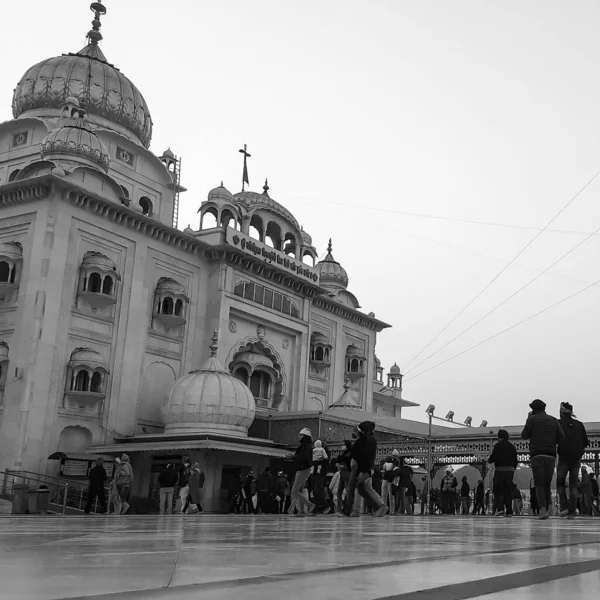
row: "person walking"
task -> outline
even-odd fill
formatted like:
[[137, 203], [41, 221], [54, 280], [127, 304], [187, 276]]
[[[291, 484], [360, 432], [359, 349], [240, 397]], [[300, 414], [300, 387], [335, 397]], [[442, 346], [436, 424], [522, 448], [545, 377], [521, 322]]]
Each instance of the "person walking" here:
[[467, 476], [463, 476], [461, 480], [460, 496], [461, 512], [462, 515], [469, 515], [469, 506], [470, 488]]
[[493, 481], [493, 489], [496, 505], [496, 509], [495, 516], [503, 516], [510, 517], [513, 515], [512, 502], [514, 474], [518, 464], [518, 460], [516, 447], [509, 440], [509, 435], [507, 431], [503, 429], [499, 429], [498, 434], [498, 441], [495, 445], [487, 462], [495, 465]]
[[204, 473], [200, 468], [199, 462], [192, 463], [192, 465], [188, 483], [189, 489], [189, 493], [182, 511], [185, 515], [190, 504], [194, 504], [196, 508], [196, 514], [203, 512], [202, 503], [203, 488], [205, 481], [205, 477]]
[[[566, 401], [560, 404], [560, 426], [564, 435], [558, 445], [557, 488], [560, 505], [560, 516], [575, 519], [578, 497], [579, 472], [581, 468], [581, 460], [589, 443], [587, 434], [584, 424], [574, 418], [572, 405]], [[566, 478], [568, 474], [569, 480], [569, 497], [567, 501], [566, 488]], [[582, 497], [582, 508], [585, 513], [585, 501]]]
[[256, 514], [258, 505], [256, 497], [256, 479], [252, 470], [250, 470], [244, 479], [242, 490], [242, 494], [244, 499], [245, 511], [248, 514]]
[[[291, 501], [293, 506], [298, 508], [299, 515], [312, 514], [315, 508], [315, 504], [310, 501], [302, 492], [310, 475], [311, 469], [313, 462], [313, 444], [311, 431], [307, 428], [303, 428], [299, 433], [299, 444], [293, 457], [294, 466], [296, 471], [291, 491]], [[293, 510], [291, 505], [289, 511]], [[306, 509], [305, 513], [301, 509]]]
[[325, 488], [326, 476], [328, 464], [328, 455], [322, 444], [321, 440], [316, 440], [314, 444], [312, 460], [313, 460], [312, 475], [312, 486], [314, 502], [316, 506], [315, 510], [317, 513], [328, 514], [330, 510], [326, 502], [325, 493]]
[[557, 454], [557, 446], [564, 441], [565, 435], [558, 420], [545, 412], [546, 405], [541, 399], [535, 399], [530, 405], [531, 409], [521, 435], [523, 439], [529, 440], [531, 464], [540, 512], [539, 519], [544, 520], [549, 518], [549, 509], [552, 503], [551, 486]]
[[428, 501], [429, 485], [429, 481], [428, 483], [427, 477], [422, 477], [423, 486], [422, 486], [420, 498], [421, 504], [421, 515], [426, 515], [426, 509]]
[[593, 516], [593, 492], [592, 481], [590, 475], [585, 467], [582, 467], [581, 472], [581, 513], [587, 516]]
[[257, 480], [258, 502], [258, 506], [261, 513], [266, 514], [271, 514], [273, 511], [273, 498], [275, 485], [270, 466], [266, 466], [263, 472], [259, 476]]
[[105, 469], [103, 465], [105, 461], [100, 456], [96, 461], [96, 465], [90, 470], [89, 477], [88, 499], [84, 511], [85, 514], [90, 514], [94, 500], [98, 498], [100, 505], [102, 514], [106, 512], [106, 505], [104, 485], [108, 477]]
[[416, 498], [417, 493], [416, 486], [413, 480], [413, 475], [411, 471], [410, 479], [406, 494], [407, 508], [407, 514], [412, 516], [414, 513], [414, 509]]
[[442, 479], [440, 487], [441, 492], [442, 514], [450, 515], [451, 514], [455, 514], [455, 504], [457, 493], [458, 482], [456, 478], [453, 474], [452, 468], [448, 467], [445, 472], [445, 475]]
[[166, 469], [160, 473], [158, 481], [160, 487], [159, 494], [160, 501], [159, 514], [163, 515], [165, 511], [165, 505], [167, 514], [172, 514], [173, 510], [174, 494], [175, 489], [179, 476], [172, 463], [166, 464]]
[[343, 513], [344, 508], [343, 501], [347, 488], [350, 477], [352, 456], [351, 458], [352, 440], [345, 440], [342, 447], [341, 451], [336, 460], [336, 465], [340, 474], [340, 479], [338, 484], [335, 498], [336, 502], [336, 506], [335, 511], [337, 516], [344, 516]]
[[380, 496], [375, 492], [372, 486], [372, 477], [375, 466], [377, 443], [374, 435], [375, 423], [368, 421], [364, 421], [357, 426], [358, 438], [352, 447], [351, 454], [352, 459], [351, 466], [351, 471], [346, 498], [345, 515], [351, 517], [359, 516], [359, 512], [354, 510], [355, 495], [357, 490], [366, 503], [377, 509], [373, 516], [382, 517], [389, 511]]
[[289, 483], [283, 471], [280, 471], [278, 474], [275, 486], [276, 486], [276, 490], [277, 510], [278, 514], [283, 514], [285, 510], [286, 506], [286, 500], [289, 496]]
[[405, 460], [403, 456], [400, 459], [399, 476], [397, 496], [397, 514], [403, 515], [408, 513], [407, 500], [407, 494], [413, 472], [412, 468], [405, 464]]
[[475, 515], [486, 515], [485, 506], [485, 499], [484, 501], [485, 492], [483, 480], [478, 480], [477, 485], [475, 489], [474, 500], [474, 506], [472, 514]]
[[130, 463], [130, 459], [127, 454], [123, 454], [120, 458], [120, 463], [115, 470], [114, 479], [116, 488], [115, 503], [115, 515], [122, 515], [126, 514], [130, 507], [128, 502], [129, 498], [131, 485], [134, 479], [133, 470]]
[[388, 506], [390, 515], [395, 515], [395, 491], [397, 488], [399, 480], [399, 453], [395, 448], [391, 455], [387, 457], [382, 467], [382, 475], [383, 479], [382, 484], [382, 501]]
[[522, 495], [516, 483], [513, 482], [512, 487], [513, 485], [512, 496], [512, 505], [513, 514], [517, 516], [522, 516]]

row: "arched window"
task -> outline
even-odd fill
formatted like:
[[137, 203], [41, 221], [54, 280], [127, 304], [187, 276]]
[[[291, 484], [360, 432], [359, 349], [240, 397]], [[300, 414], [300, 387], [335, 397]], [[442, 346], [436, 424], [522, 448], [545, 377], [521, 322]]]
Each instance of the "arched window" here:
[[104, 279], [102, 286], [102, 293], [109, 295], [112, 295], [113, 285], [113, 280], [111, 276], [107, 275]]
[[75, 378], [73, 387], [74, 391], [89, 391], [90, 379], [89, 375], [87, 371], [82, 369], [77, 374]]
[[102, 288], [102, 281], [101, 277], [98, 273], [92, 272], [89, 276], [87, 284], [87, 291], [94, 293], [100, 293]]
[[[1, 261], [0, 264], [0, 282], [8, 282], [11, 278], [10, 267], [7, 261]], [[13, 276], [13, 282], [14, 280], [14, 274]]]
[[248, 374], [246, 370], [244, 368], [240, 367], [234, 372], [234, 376], [245, 384], [247, 385], [248, 383]]
[[102, 375], [99, 371], [95, 371], [92, 376], [90, 386], [90, 392], [101, 393], [102, 391]]
[[209, 208], [203, 214], [201, 219], [200, 228], [201, 230], [212, 229], [218, 227], [218, 221], [217, 223], [218, 216], [217, 212], [215, 208]]
[[163, 299], [162, 304], [162, 308], [161, 313], [167, 315], [171, 315], [173, 314], [174, 306], [173, 300], [172, 298], [167, 296]]
[[254, 397], [267, 400], [270, 399], [271, 389], [271, 378], [269, 374], [260, 370], [255, 370], [252, 374], [249, 385], [251, 391]]
[[14, 181], [20, 172], [20, 169], [15, 169], [17, 170], [12, 171], [10, 175], [9, 176], [8, 181], [10, 182]]
[[180, 299], [178, 299], [175, 304], [174, 312], [175, 316], [177, 316], [181, 317], [183, 314], [183, 301]]
[[257, 215], [253, 215], [250, 222], [249, 231], [249, 236], [259, 241], [263, 242], [264, 238], [264, 227], [262, 219]]
[[358, 373], [359, 371], [359, 361], [356, 359], [352, 359], [350, 366], [350, 372], [354, 373]]
[[236, 221], [231, 211], [227, 210], [224, 210], [221, 215], [221, 227], [225, 228], [230, 227], [236, 229]]
[[152, 203], [150, 199], [144, 196], [142, 196], [139, 201], [139, 204], [142, 209], [143, 214], [148, 216], [152, 216], [153, 212], [153, 207]]
[[320, 346], [319, 346], [315, 348], [315, 350], [314, 359], [318, 361], [323, 361], [325, 353], [324, 352], [324, 348]]

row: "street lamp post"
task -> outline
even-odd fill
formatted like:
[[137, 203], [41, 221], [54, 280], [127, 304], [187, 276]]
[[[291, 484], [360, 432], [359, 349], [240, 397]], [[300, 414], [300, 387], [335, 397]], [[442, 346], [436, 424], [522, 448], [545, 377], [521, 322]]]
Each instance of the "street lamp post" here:
[[431, 500], [433, 492], [433, 474], [432, 451], [432, 421], [435, 409], [435, 405], [429, 405], [426, 411], [428, 415], [428, 459], [427, 457], [428, 474], [427, 478], [429, 485], [429, 490], [430, 498], [429, 505], [431, 510], [432, 503]]

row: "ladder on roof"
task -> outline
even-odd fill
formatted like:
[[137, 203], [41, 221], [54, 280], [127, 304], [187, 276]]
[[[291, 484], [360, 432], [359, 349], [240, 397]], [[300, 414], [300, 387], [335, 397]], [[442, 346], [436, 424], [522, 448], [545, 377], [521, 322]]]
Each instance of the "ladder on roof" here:
[[180, 182], [181, 160], [179, 157], [175, 157], [174, 166], [173, 182], [174, 186], [173, 218], [173, 228], [177, 229], [178, 225], [179, 212], [180, 192]]

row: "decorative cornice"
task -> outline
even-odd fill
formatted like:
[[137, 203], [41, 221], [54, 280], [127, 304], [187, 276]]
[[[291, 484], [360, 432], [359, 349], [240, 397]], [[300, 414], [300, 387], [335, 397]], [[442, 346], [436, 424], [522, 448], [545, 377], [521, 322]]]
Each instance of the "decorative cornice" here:
[[41, 154], [42, 158], [54, 153], [65, 154], [70, 154], [75, 156], [82, 157], [99, 164], [107, 172], [110, 164], [110, 158], [99, 149], [95, 149], [86, 144], [78, 144], [72, 141], [58, 140], [54, 140], [46, 142], [42, 145]]
[[46, 198], [49, 196], [51, 187], [43, 182], [27, 180], [22, 182], [13, 182], [0, 187], [0, 207], [7, 207]]
[[369, 316], [361, 312], [341, 304], [324, 296], [316, 296], [312, 303], [314, 307], [320, 308], [335, 315], [343, 318], [349, 321], [380, 333], [383, 329], [391, 327], [391, 325]]

